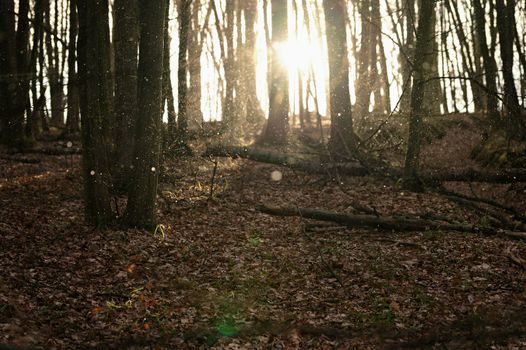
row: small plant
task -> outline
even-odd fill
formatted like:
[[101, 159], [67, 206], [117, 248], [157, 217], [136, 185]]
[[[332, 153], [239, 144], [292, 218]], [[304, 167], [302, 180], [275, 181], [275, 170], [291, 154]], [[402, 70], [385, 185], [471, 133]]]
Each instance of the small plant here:
[[162, 224], [157, 224], [153, 234], [154, 236], [155, 237], [161, 241], [164, 241], [166, 236], [165, 231], [165, 226]]

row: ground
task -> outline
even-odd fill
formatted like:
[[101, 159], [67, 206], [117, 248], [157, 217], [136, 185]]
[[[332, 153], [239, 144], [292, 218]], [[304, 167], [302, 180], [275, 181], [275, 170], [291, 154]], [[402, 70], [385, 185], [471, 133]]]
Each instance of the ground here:
[[[430, 231], [404, 233], [348, 228], [296, 218], [273, 217], [256, 211], [257, 203], [315, 208], [353, 213], [351, 202], [358, 201], [384, 215], [443, 217], [460, 222], [480, 223], [485, 217], [433, 193], [415, 194], [401, 190], [397, 182], [371, 178], [341, 178], [341, 184], [328, 177], [240, 159], [219, 159], [213, 199], [209, 196], [213, 162], [198, 158], [167, 162], [159, 200], [159, 225], [154, 233], [116, 227], [100, 230], [84, 224], [79, 156], [20, 155], [0, 158], [0, 342], [46, 349], [79, 349], [286, 348], [351, 348], [526, 349], [526, 272], [509, 257], [526, 257], [526, 243], [500, 236]], [[449, 183], [447, 188], [499, 201], [524, 212], [526, 199], [524, 184], [502, 185]], [[282, 171], [282, 181], [271, 180], [272, 171]], [[122, 213], [122, 197], [114, 200]]]

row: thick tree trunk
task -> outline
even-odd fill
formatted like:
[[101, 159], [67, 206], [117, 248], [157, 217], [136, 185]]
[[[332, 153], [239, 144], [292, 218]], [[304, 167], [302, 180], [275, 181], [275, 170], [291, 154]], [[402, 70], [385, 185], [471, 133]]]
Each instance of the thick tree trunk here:
[[283, 144], [287, 143], [289, 128], [289, 80], [287, 68], [284, 63], [280, 61], [279, 52], [279, 45], [288, 40], [288, 23], [287, 19], [288, 13], [288, 9], [287, 0], [272, 0], [272, 43], [269, 52], [270, 80], [269, 81], [269, 116], [266, 129], [262, 137], [261, 141], [266, 143], [275, 144]]
[[500, 42], [500, 54], [502, 61], [502, 69], [504, 81], [504, 109], [506, 117], [507, 128], [508, 134], [510, 138], [524, 139], [526, 136], [526, 124], [521, 115], [517, 91], [515, 84], [513, 71], [514, 59], [514, 52], [513, 48], [515, 20], [515, 0], [496, 0], [497, 20], [497, 24]]
[[85, 197], [85, 213], [87, 221], [98, 226], [103, 226], [115, 218], [110, 205], [110, 189], [111, 179], [109, 163], [109, 155], [111, 147], [111, 137], [109, 124], [111, 111], [110, 104], [110, 86], [109, 35], [108, 0], [92, 0], [78, 2], [79, 26], [79, 33], [78, 50], [80, 103], [82, 132], [84, 189]]
[[345, 158], [350, 156], [349, 152], [354, 148], [354, 136], [350, 94], [349, 89], [349, 74], [348, 55], [346, 31], [345, 19], [347, 14], [346, 7], [346, 2], [342, 0], [324, 0], [323, 3], [325, 14], [326, 32], [329, 62], [329, 73], [331, 124], [329, 146], [329, 150], [333, 156], [337, 159]]
[[305, 208], [281, 207], [271, 207], [263, 205], [259, 205], [255, 208], [261, 212], [271, 215], [280, 216], [297, 216], [308, 219], [333, 222], [353, 228], [369, 228], [381, 230], [396, 231], [451, 231], [466, 232], [488, 234], [502, 234], [512, 238], [526, 239], [526, 232], [517, 232], [497, 229], [490, 227], [479, 227], [474, 225], [464, 224], [453, 224], [430, 220], [389, 216], [361, 215], [345, 214]]
[[407, 150], [404, 169], [404, 185], [409, 189], [418, 191], [422, 189], [418, 176], [418, 169], [420, 153], [421, 133], [421, 127], [424, 111], [424, 92], [426, 89], [426, 79], [427, 73], [424, 67], [424, 63], [429, 61], [429, 57], [433, 56], [434, 46], [435, 41], [434, 36], [434, 21], [431, 21], [435, 11], [435, 2], [432, 0], [422, 0], [419, 15], [419, 20], [417, 34], [415, 56], [413, 67], [413, 85], [411, 97], [411, 106], [409, 120], [409, 133]]
[[29, 11], [29, 0], [19, 0], [18, 30], [15, 30], [15, 4], [13, 0], [1, 0], [0, 5], [0, 33], [4, 34], [0, 36], [0, 120], [2, 124], [0, 128], [1, 138], [10, 148], [19, 149], [24, 148], [24, 115], [29, 98], [28, 59], [29, 29], [28, 15]]
[[116, 145], [116, 158], [115, 177], [117, 187], [122, 189], [126, 187], [125, 183], [131, 176], [133, 163], [135, 139], [135, 128], [137, 117], [137, 88], [138, 82], [137, 78], [139, 27], [139, 6], [137, 0], [115, 0], [113, 9], [114, 13], [114, 21], [113, 34], [115, 65], [115, 114], [117, 125], [115, 145]]
[[125, 216], [125, 220], [129, 226], [151, 228], [156, 224], [156, 217], [155, 213], [158, 179], [160, 167], [162, 108], [162, 87], [164, 36], [164, 20], [166, 0], [150, 0], [146, 2], [140, 2], [140, 44], [139, 51], [138, 80], [138, 116], [136, 130], [136, 136], [134, 170]]

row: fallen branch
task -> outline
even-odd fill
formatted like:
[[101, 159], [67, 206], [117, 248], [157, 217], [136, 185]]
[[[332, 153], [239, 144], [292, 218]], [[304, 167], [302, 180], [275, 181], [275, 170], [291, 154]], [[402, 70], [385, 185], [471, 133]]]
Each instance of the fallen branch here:
[[371, 228], [383, 230], [404, 231], [426, 231], [430, 230], [445, 231], [452, 231], [476, 233], [491, 234], [503, 234], [507, 236], [515, 238], [526, 239], [526, 232], [517, 232], [487, 227], [463, 224], [454, 224], [422, 219], [388, 216], [359, 215], [345, 214], [305, 208], [281, 207], [271, 207], [263, 205], [259, 205], [255, 208], [261, 212], [272, 215], [281, 216], [299, 216], [305, 218], [323, 221], [328, 221], [351, 227]]
[[[331, 174], [337, 171], [340, 175], [355, 176], [364, 176], [378, 174], [395, 178], [402, 178], [403, 171], [399, 168], [388, 167], [376, 168], [372, 171], [357, 163], [322, 163], [315, 159], [306, 159], [291, 155], [286, 155], [260, 150], [256, 148], [246, 147], [209, 147], [203, 156], [243, 158], [265, 163], [280, 165], [303, 171], [316, 173]], [[423, 171], [420, 175], [423, 180], [428, 183], [436, 183], [444, 181], [463, 181], [497, 183], [505, 183], [526, 182], [526, 169], [519, 168], [517, 169], [503, 169], [492, 172], [484, 172], [471, 169], [461, 170], [445, 170]]]

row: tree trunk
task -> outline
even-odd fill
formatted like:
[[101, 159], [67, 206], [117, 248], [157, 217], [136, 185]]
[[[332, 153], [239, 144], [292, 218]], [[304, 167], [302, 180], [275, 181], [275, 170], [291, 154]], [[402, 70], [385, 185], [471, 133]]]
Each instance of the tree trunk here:
[[308, 219], [333, 222], [353, 228], [368, 228], [393, 231], [452, 231], [476, 233], [489, 234], [502, 234], [514, 238], [526, 239], [526, 232], [520, 232], [501, 230], [490, 227], [478, 227], [474, 225], [466, 224], [453, 224], [430, 220], [413, 218], [406, 218], [390, 216], [360, 215], [347, 214], [331, 212], [306, 208], [300, 208], [286, 207], [282, 208], [259, 205], [255, 208], [261, 212], [272, 215], [281, 216], [297, 216]]
[[181, 143], [186, 143], [188, 135], [188, 86], [187, 82], [188, 64], [188, 51], [189, 33], [191, 18], [191, 0], [181, 0], [178, 8], [179, 18], [179, 44], [178, 67], [178, 138]]
[[369, 70], [371, 63], [371, 40], [373, 33], [371, 22], [370, 0], [365, 0], [360, 2], [359, 7], [361, 22], [361, 40], [359, 54], [357, 58], [357, 77], [355, 85], [356, 97], [355, 110], [355, 114], [359, 121], [364, 121], [369, 112], [370, 99], [372, 91], [371, 74]]
[[199, 23], [201, 6], [202, 4], [200, 0], [193, 0], [193, 3], [191, 7], [191, 29], [189, 38], [188, 57], [188, 67], [190, 78], [190, 84], [188, 92], [188, 103], [189, 129], [193, 130], [197, 130], [201, 129], [203, 122], [203, 115], [201, 107], [202, 88], [201, 79], [201, 60], [203, 41], [201, 28]]
[[175, 109], [175, 103], [171, 74], [172, 69], [171, 66], [170, 52], [171, 44], [171, 38], [169, 30], [169, 22], [170, 6], [167, 5], [165, 9], [164, 26], [163, 68], [163, 96], [162, 100], [163, 112], [166, 105], [168, 123], [167, 138], [165, 141], [170, 145], [174, 142], [177, 131], [177, 115]]
[[78, 32], [77, 1], [78, 0], [70, 0], [69, 26], [68, 71], [68, 100], [67, 121], [66, 125], [68, 133], [72, 134], [80, 132], [79, 103], [78, 79], [76, 66], [77, 60], [76, 51], [77, 47], [76, 44]]
[[413, 61], [414, 51], [414, 43], [415, 39], [414, 34], [415, 18], [415, 0], [403, 0], [403, 15], [405, 26], [405, 42], [402, 48], [399, 60], [401, 64], [402, 76], [402, 94], [400, 104], [400, 111], [404, 114], [409, 114], [411, 101], [412, 81], [412, 69], [411, 62]]
[[508, 136], [510, 138], [524, 139], [526, 136], [526, 125], [521, 116], [517, 92], [514, 80], [513, 67], [514, 52], [513, 48], [515, 20], [515, 0], [500, 0], [496, 0], [497, 24], [500, 41], [500, 51], [502, 62], [502, 67], [504, 82], [504, 111], [505, 111]]
[[404, 169], [404, 185], [411, 190], [418, 191], [422, 190], [422, 185], [418, 177], [418, 168], [420, 152], [421, 134], [421, 126], [424, 112], [423, 106], [426, 77], [426, 72], [424, 68], [424, 63], [428, 61], [433, 54], [435, 44], [434, 33], [434, 22], [431, 18], [434, 16], [435, 6], [434, 0], [422, 0], [419, 15], [416, 44], [415, 57], [413, 67], [413, 85], [411, 97], [411, 106], [409, 120], [409, 137]]
[[117, 125], [115, 145], [116, 145], [116, 163], [115, 174], [116, 186], [122, 190], [126, 187], [125, 181], [131, 177], [133, 163], [135, 139], [135, 129], [137, 117], [137, 89], [138, 81], [137, 77], [139, 28], [139, 5], [137, 0], [115, 0], [113, 9], [114, 13], [114, 25], [113, 30], [115, 78], [115, 114]]
[[[29, 0], [19, 0], [19, 13], [18, 22], [15, 18], [15, 4], [13, 0], [1, 0], [0, 5], [0, 32], [4, 33], [0, 37], [0, 115], [1, 125], [0, 129], [2, 141], [6, 143], [9, 148], [20, 149], [25, 146], [24, 137], [24, 115], [29, 97], [28, 61], [29, 27], [28, 17], [29, 11]], [[16, 21], [18, 24], [18, 30], [14, 30]]]
[[339, 159], [348, 157], [350, 150], [354, 148], [354, 136], [350, 94], [349, 89], [349, 69], [345, 17], [347, 13], [346, 8], [346, 2], [342, 0], [324, 0], [323, 4], [325, 14], [327, 46], [328, 47], [329, 67], [330, 98], [331, 122], [329, 150], [334, 158]]
[[109, 35], [108, 0], [92, 0], [78, 2], [79, 26], [78, 59], [79, 67], [79, 84], [82, 133], [83, 167], [85, 202], [85, 213], [87, 221], [98, 226], [103, 226], [115, 218], [111, 209], [109, 191], [111, 180], [109, 161], [109, 151], [111, 147], [111, 137], [109, 124], [111, 111], [110, 104], [110, 97], [111, 71], [109, 57]]
[[138, 116], [136, 130], [136, 136], [134, 170], [125, 216], [125, 220], [129, 226], [151, 228], [156, 224], [156, 217], [155, 213], [158, 179], [160, 168], [161, 127], [162, 119], [162, 87], [163, 65], [164, 33], [165, 0], [150, 0], [146, 2], [140, 2], [140, 39], [138, 73]]
[[[50, 89], [49, 89], [51, 100], [51, 116], [50, 125], [54, 127], [61, 128], [64, 126], [64, 93], [62, 85], [63, 81], [60, 70], [60, 55], [58, 54], [57, 41], [55, 41], [55, 47], [53, 44], [53, 32], [58, 36], [58, 20], [55, 18], [54, 27], [51, 26], [51, 22], [50, 1], [46, 1], [47, 5], [45, 9], [45, 15], [46, 27], [52, 31], [46, 31], [45, 39], [47, 63], [47, 73]], [[55, 13], [55, 17], [59, 15]]]
[[244, 63], [244, 84], [247, 101], [247, 108], [246, 117], [247, 123], [254, 126], [264, 124], [265, 116], [259, 100], [257, 96], [256, 73], [256, 22], [258, 11], [258, 0], [241, 0], [244, 7], [245, 23], [245, 38], [246, 36]]
[[287, 19], [288, 13], [288, 7], [287, 0], [272, 0], [272, 43], [269, 52], [270, 80], [269, 81], [269, 116], [266, 129], [262, 137], [261, 141], [266, 143], [275, 144], [286, 144], [289, 130], [289, 80], [287, 68], [284, 63], [280, 61], [278, 49], [280, 45], [288, 40], [288, 23]]
[[474, 0], [473, 4], [474, 6], [474, 15], [477, 39], [482, 58], [482, 62], [484, 70], [484, 76], [487, 90], [489, 91], [486, 98], [486, 110], [491, 121], [494, 126], [498, 123], [499, 118], [497, 92], [497, 82], [496, 84], [497, 69], [494, 58], [490, 54], [486, 37], [485, 12], [480, 0]]

